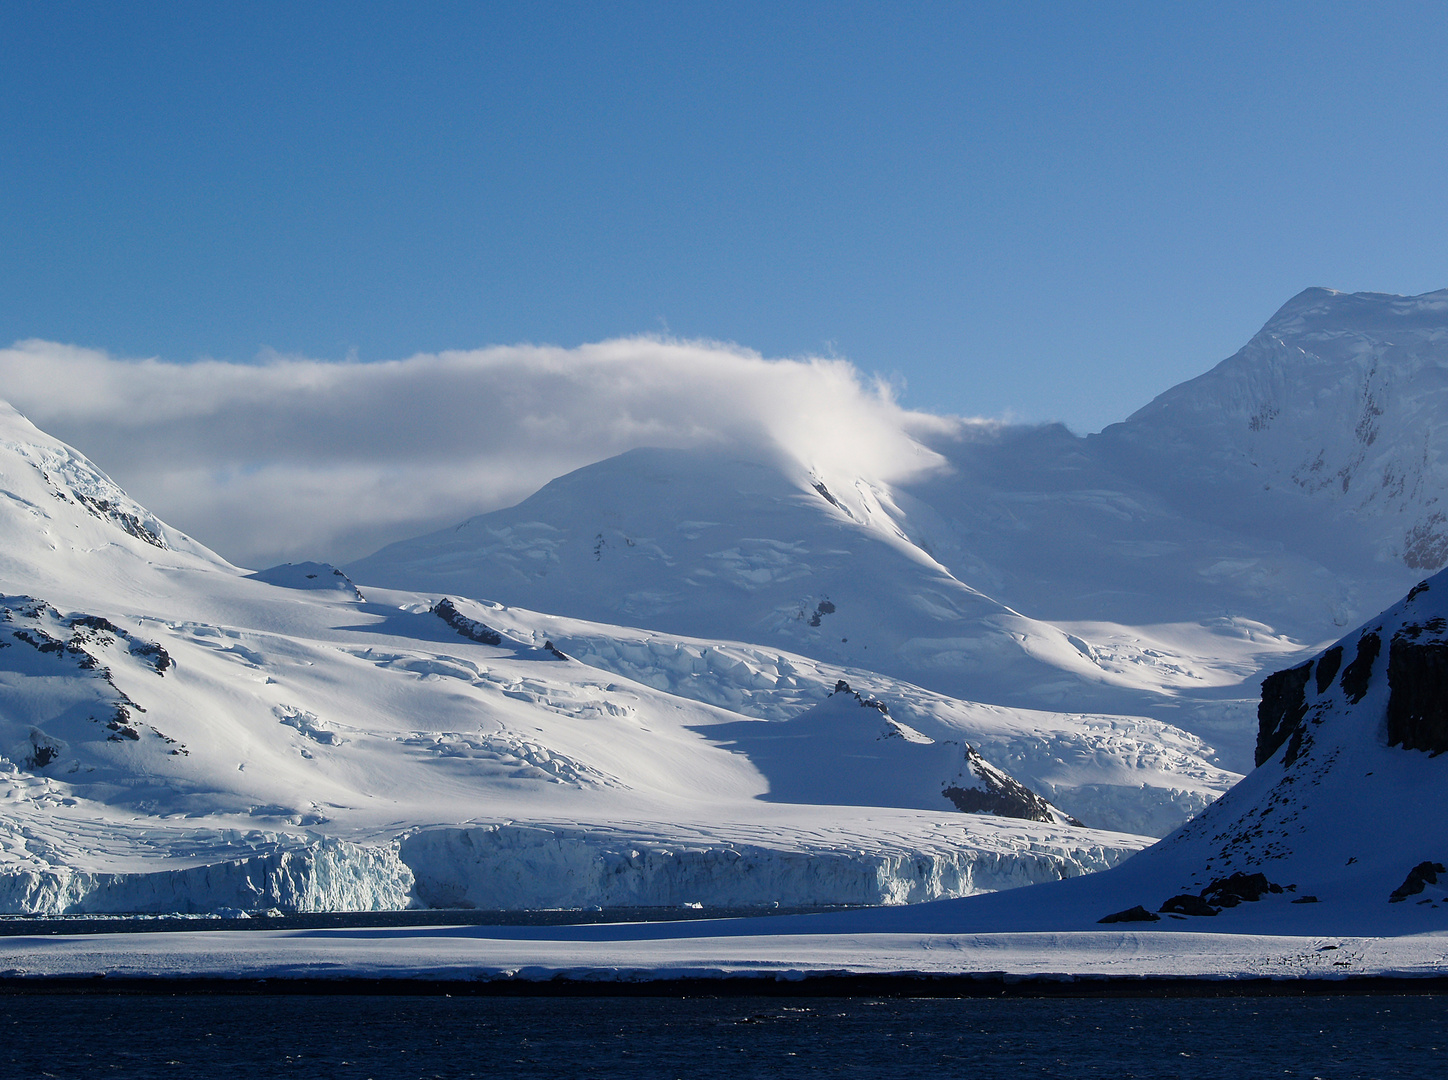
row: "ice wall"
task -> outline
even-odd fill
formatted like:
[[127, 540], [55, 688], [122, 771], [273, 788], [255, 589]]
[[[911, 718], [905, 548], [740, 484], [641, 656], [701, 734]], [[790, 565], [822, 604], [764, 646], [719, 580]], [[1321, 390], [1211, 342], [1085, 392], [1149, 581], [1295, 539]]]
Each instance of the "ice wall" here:
[[1108, 869], [1133, 852], [1107, 846], [1040, 845], [1036, 850], [997, 851], [941, 845], [933, 850], [905, 847], [867, 851], [852, 847], [799, 846], [788, 849], [729, 843], [680, 845], [653, 838], [634, 838], [565, 827], [506, 824], [424, 829], [401, 840], [400, 856], [414, 874], [418, 899], [427, 906], [490, 909], [706, 905], [714, 906], [864, 904], [905, 904], [1018, 887]]
[[174, 870], [134, 873], [99, 873], [60, 868], [0, 870], [0, 912], [8, 914], [159, 913], [203, 913], [278, 909], [289, 912], [395, 910], [415, 905], [412, 875], [392, 848], [369, 847], [336, 840], [326, 840], [306, 847], [278, 850], [234, 861]]

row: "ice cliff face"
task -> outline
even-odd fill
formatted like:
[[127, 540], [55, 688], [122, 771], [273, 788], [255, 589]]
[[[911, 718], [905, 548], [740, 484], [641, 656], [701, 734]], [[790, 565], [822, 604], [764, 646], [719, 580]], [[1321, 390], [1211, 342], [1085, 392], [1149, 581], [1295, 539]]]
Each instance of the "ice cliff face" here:
[[418, 899], [429, 906], [489, 909], [606, 906], [677, 907], [688, 903], [736, 907], [835, 904], [893, 905], [915, 903], [1066, 879], [1104, 870], [1119, 863], [1125, 854], [1108, 847], [1081, 847], [1068, 853], [1042, 848], [1021, 852], [1002, 850], [988, 842], [959, 846], [948, 834], [925, 837], [859, 836], [854, 843], [821, 843], [817, 837], [778, 835], [763, 843], [736, 836], [701, 837], [690, 830], [655, 831], [584, 828], [567, 824], [502, 824], [484, 827], [427, 829], [408, 836], [401, 842], [400, 855], [415, 876]]
[[272, 847], [237, 859], [180, 869], [133, 872], [89, 872], [63, 867], [0, 868], [0, 912], [48, 915], [114, 913], [230, 913], [274, 910], [296, 912], [397, 910], [416, 905], [413, 876], [391, 847], [367, 847], [334, 840]]

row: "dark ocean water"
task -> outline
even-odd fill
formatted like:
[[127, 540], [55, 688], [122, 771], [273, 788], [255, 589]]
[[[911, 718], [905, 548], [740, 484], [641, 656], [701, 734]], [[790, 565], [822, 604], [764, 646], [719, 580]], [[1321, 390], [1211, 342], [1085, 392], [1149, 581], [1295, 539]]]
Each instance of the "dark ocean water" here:
[[89, 995], [17, 994], [0, 997], [0, 1077], [33, 1078], [265, 1077], [320, 1078], [610, 1077], [719, 1078], [844, 1076], [878, 1078], [1006, 1077], [1305, 1078], [1430, 1077], [1448, 1075], [1448, 997], [1424, 995], [1289, 998], [1009, 999], [502, 997], [97, 994]]
[[665, 922], [816, 913], [857, 909], [863, 905], [783, 906], [767, 906], [678, 908], [620, 907], [585, 909], [529, 909], [505, 910], [447, 909], [413, 909], [390, 911], [251, 914], [238, 917], [169, 914], [149, 915], [71, 915], [47, 916], [0, 915], [0, 936], [196, 931], [252, 931], [286, 929], [431, 926], [438, 925], [545, 926], [630, 922]]

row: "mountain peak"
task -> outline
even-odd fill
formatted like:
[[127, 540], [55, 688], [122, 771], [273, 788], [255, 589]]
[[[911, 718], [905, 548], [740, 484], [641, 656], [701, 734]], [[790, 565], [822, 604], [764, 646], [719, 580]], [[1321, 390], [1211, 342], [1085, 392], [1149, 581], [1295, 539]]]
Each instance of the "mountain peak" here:
[[1304, 290], [1289, 300], [1267, 322], [1259, 333], [1279, 337], [1348, 332], [1370, 338], [1440, 331], [1448, 320], [1448, 288], [1414, 296], [1372, 292], [1347, 293], [1319, 286]]
[[[1396, 562], [1412, 569], [1434, 570], [1448, 562], [1448, 436], [1439, 403], [1448, 397], [1448, 289], [1416, 296], [1341, 292], [1314, 287], [1296, 295], [1238, 352], [1199, 377], [1168, 390], [1120, 424], [1113, 425], [1091, 440], [1113, 465], [1186, 504], [1218, 503], [1229, 521], [1275, 518], [1282, 537], [1316, 531], [1347, 555], [1346, 565]], [[1338, 563], [1325, 548], [1312, 556]]]

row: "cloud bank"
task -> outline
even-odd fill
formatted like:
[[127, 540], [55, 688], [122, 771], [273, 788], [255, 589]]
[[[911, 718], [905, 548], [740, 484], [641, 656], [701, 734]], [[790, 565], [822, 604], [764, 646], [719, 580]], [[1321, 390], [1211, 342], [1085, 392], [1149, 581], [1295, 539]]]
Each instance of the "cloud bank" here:
[[115, 358], [106, 353], [36, 340], [0, 350], [0, 394], [41, 428], [77, 447], [162, 518], [244, 566], [310, 558], [341, 562], [368, 554], [385, 543], [454, 523], [474, 514], [513, 504], [558, 475], [633, 448], [719, 446], [830, 474], [896, 481], [940, 464], [921, 441], [958, 430], [963, 421], [902, 409], [885, 385], [865, 379], [848, 361], [832, 359], [771, 360], [733, 345], [640, 337], [574, 347], [516, 346], [420, 355], [392, 362], [325, 361], [273, 356], [252, 364], [212, 361], [185, 364]]

